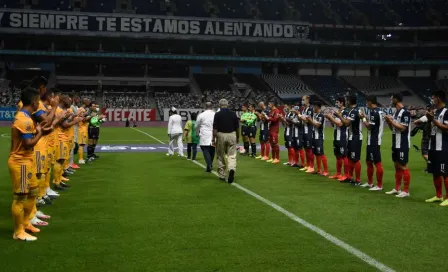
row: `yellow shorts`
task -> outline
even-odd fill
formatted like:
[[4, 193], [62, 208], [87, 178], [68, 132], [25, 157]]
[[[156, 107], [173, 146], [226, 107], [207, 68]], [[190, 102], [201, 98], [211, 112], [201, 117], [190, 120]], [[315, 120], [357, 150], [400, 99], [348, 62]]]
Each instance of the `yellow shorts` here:
[[29, 194], [30, 188], [34, 188], [38, 187], [38, 182], [35, 173], [35, 168], [33, 164], [33, 160], [26, 161], [26, 160], [21, 161], [17, 161], [9, 158], [8, 162], [8, 166], [10, 173], [11, 178], [13, 187], [13, 193], [20, 194]]
[[86, 145], [88, 140], [88, 135], [86, 134], [88, 134], [87, 130], [85, 131], [78, 131], [78, 144], [81, 145]]
[[67, 142], [59, 141], [59, 142], [57, 146], [56, 156], [56, 160], [63, 160], [67, 159], [68, 156], [69, 158], [69, 143]]
[[47, 162], [48, 164], [48, 151], [46, 150], [34, 150], [34, 159], [35, 173], [38, 174], [46, 173], [48, 169]]

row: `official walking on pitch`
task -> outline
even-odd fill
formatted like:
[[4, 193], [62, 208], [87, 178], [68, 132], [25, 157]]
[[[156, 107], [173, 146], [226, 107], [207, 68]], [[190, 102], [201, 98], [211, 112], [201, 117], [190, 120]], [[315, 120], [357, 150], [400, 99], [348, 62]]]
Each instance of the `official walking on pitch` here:
[[215, 156], [215, 147], [213, 141], [213, 123], [215, 114], [216, 113], [212, 110], [213, 106], [211, 102], [206, 102], [206, 110], [202, 113], [198, 115], [196, 123], [196, 133], [199, 137], [199, 144], [203, 154], [205, 160], [207, 165], [206, 172], [210, 173], [212, 172], [214, 156]]
[[[228, 101], [224, 99], [219, 100], [220, 111], [215, 114], [213, 126], [213, 138], [216, 143], [218, 166], [218, 172], [220, 180], [225, 180], [226, 174], [226, 165], [228, 172], [228, 183], [232, 183], [234, 180], [234, 176], [236, 168], [236, 146], [239, 140], [239, 120], [236, 114], [228, 109]], [[226, 155], [227, 157], [227, 165], [225, 159]]]
[[182, 138], [183, 132], [182, 119], [181, 117], [177, 112], [176, 108], [172, 107], [168, 125], [168, 135], [170, 139], [168, 154], [166, 155], [170, 156], [174, 155], [174, 147], [175, 143], [177, 143], [178, 151], [178, 155], [183, 158], [183, 145]]

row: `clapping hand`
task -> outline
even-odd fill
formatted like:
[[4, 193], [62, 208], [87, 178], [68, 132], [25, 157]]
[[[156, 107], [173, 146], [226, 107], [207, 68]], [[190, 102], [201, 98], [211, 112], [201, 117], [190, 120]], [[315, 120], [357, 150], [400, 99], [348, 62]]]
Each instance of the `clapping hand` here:
[[433, 121], [434, 119], [434, 113], [431, 111], [427, 111], [426, 116], [427, 117], [429, 121]]
[[359, 115], [361, 119], [364, 119], [366, 116], [364, 112], [362, 111], [360, 111]]

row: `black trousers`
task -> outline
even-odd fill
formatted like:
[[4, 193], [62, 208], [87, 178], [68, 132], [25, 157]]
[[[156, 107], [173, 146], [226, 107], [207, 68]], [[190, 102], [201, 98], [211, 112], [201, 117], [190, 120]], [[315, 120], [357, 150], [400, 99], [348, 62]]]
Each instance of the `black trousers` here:
[[206, 162], [207, 166], [207, 170], [211, 170], [213, 165], [213, 162], [215, 154], [215, 147], [213, 146], [200, 146], [204, 156], [204, 158]]
[[194, 160], [196, 160], [197, 150], [197, 144], [195, 143], [188, 143], [187, 146], [187, 156], [190, 160], [190, 158]]

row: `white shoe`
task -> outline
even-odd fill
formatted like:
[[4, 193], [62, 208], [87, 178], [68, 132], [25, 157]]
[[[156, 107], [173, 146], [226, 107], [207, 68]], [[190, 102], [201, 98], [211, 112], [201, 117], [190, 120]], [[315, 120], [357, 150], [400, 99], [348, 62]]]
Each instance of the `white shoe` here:
[[373, 185], [366, 183], [364, 183], [358, 186], [361, 186], [359, 187], [368, 188], [366, 187], [371, 188], [373, 187]]
[[371, 188], [370, 187], [369, 191], [381, 191], [384, 189], [381, 187], [375, 186]]
[[401, 191], [398, 191], [395, 189], [392, 190], [385, 193], [389, 195], [395, 195], [393, 194], [397, 195], [401, 193]]
[[290, 166], [291, 166], [291, 163], [290, 162], [286, 162], [284, 163], [283, 164], [283, 165]]
[[171, 154], [167, 153], [166, 156], [173, 156], [173, 154]]
[[410, 193], [402, 192], [400, 194], [396, 195], [396, 197], [401, 198], [409, 197], [410, 195]]
[[182, 155], [180, 154], [179, 154], [178, 153], [178, 157], [184, 157], [183, 153]]
[[60, 196], [59, 193], [56, 192], [49, 187], [49, 188], [46, 189], [46, 194], [49, 196], [56, 196], [56, 197]]
[[47, 215], [40, 211], [37, 211], [36, 213], [36, 217], [40, 219], [49, 219], [52, 217], [48, 215]]
[[86, 164], [85, 160], [80, 160], [79, 159], [78, 164], [82, 164], [80, 165], [85, 164]]
[[48, 224], [48, 222], [43, 221], [38, 218], [35, 215], [30, 221], [31, 224], [35, 226], [47, 226]]
[[40, 198], [36, 200], [36, 205], [38, 206], [42, 206], [46, 204], [46, 203], [43, 198]]

